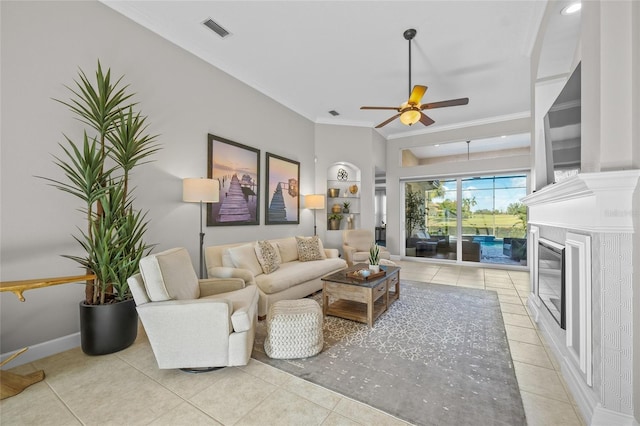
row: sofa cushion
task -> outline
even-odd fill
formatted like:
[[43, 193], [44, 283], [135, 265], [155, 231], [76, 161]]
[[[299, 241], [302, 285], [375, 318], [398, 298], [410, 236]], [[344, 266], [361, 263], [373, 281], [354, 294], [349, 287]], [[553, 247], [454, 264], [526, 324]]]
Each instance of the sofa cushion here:
[[235, 266], [231, 257], [230, 248], [229, 248], [222, 250], [222, 256], [221, 258], [223, 267], [229, 267], [234, 268]]
[[276, 241], [281, 257], [282, 263], [285, 263], [298, 260], [298, 252], [296, 238], [292, 237], [274, 240]]
[[198, 278], [193, 268], [189, 254], [185, 248], [175, 248], [151, 255], [140, 260], [139, 266], [141, 274], [143, 278], [149, 299], [154, 302], [165, 301], [174, 299], [181, 300], [198, 299], [200, 296], [200, 290], [198, 282]]
[[239, 268], [250, 270], [255, 275], [262, 274], [262, 267], [258, 261], [255, 251], [253, 243], [249, 243], [227, 249], [228, 251], [234, 267]]
[[270, 274], [263, 274], [255, 278], [256, 283], [265, 294], [271, 294], [280, 292], [294, 286], [317, 278], [345, 267], [345, 260], [337, 258], [330, 258], [328, 259], [304, 262], [296, 261], [281, 264], [278, 270]]
[[427, 232], [423, 231], [416, 231], [412, 236], [422, 239], [429, 239], [430, 237], [430, 236]]
[[296, 237], [297, 246], [298, 254], [298, 259], [303, 262], [326, 259], [326, 256], [321, 241], [317, 236], [312, 237]]
[[267, 241], [257, 241], [255, 247], [254, 247], [257, 259], [261, 266], [263, 273], [268, 274], [277, 270], [281, 262], [281, 260], [278, 248], [271, 243]]

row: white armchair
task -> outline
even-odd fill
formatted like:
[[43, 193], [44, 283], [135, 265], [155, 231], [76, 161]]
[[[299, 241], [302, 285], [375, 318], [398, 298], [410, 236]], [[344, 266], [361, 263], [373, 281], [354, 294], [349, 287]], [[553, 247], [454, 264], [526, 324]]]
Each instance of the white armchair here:
[[[344, 257], [348, 264], [348, 266], [352, 266], [357, 263], [368, 263], [369, 257], [369, 252], [371, 245], [375, 242], [373, 232], [366, 229], [357, 229], [353, 230], [347, 230], [343, 231], [343, 249]], [[380, 246], [380, 259], [385, 259], [390, 260], [390, 252], [384, 247]]]
[[256, 285], [248, 285], [240, 278], [220, 278], [198, 280], [188, 253], [185, 248], [176, 248], [145, 257], [140, 262], [140, 273], [129, 278], [128, 282], [137, 306], [137, 310], [160, 369], [178, 368], [195, 370], [216, 367], [246, 365], [251, 355], [257, 321], [258, 291]]

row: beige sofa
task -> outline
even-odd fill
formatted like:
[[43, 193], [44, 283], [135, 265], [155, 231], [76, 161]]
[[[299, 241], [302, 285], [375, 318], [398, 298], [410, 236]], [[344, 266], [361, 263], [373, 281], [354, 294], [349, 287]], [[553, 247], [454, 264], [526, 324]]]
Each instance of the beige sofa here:
[[348, 264], [339, 257], [338, 249], [324, 249], [320, 243], [320, 252], [322, 259], [305, 261], [299, 261], [298, 242], [295, 236], [278, 239], [268, 240], [276, 250], [280, 261], [276, 270], [267, 274], [264, 270], [256, 253], [256, 242], [230, 244], [206, 247], [205, 254], [208, 278], [241, 278], [248, 284], [256, 284], [259, 290], [258, 317], [266, 317], [270, 305], [279, 300], [286, 300], [299, 299], [322, 289], [321, 277], [345, 268]]

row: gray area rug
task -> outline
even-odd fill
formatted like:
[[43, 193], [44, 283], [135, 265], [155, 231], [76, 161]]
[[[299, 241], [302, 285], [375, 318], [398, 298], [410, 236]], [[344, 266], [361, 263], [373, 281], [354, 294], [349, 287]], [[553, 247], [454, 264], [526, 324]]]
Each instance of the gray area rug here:
[[[323, 330], [325, 343], [323, 351], [315, 357], [295, 360], [274, 360], [267, 357], [263, 347], [266, 332], [266, 321], [259, 322], [254, 347], [253, 358], [386, 412], [406, 421], [419, 425], [527, 425], [496, 292], [401, 280], [401, 297], [375, 323], [373, 329], [361, 323], [329, 316], [325, 318]], [[321, 298], [318, 293], [314, 298], [321, 304]]]

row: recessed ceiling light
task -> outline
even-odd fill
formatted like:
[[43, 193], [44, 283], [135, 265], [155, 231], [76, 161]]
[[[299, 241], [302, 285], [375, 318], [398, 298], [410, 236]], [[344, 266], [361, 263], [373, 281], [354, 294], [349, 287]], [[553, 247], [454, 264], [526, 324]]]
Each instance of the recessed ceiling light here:
[[438, 147], [440, 146], [440, 144], [436, 144], [433, 146]]
[[333, 116], [337, 116], [340, 115], [337, 111], [333, 110], [332, 110], [328, 112], [330, 113], [329, 114]]
[[501, 138], [506, 138], [506, 135], [502, 135]]
[[568, 15], [576, 13], [581, 10], [581, 2], [574, 2], [562, 9], [561, 14], [564, 15]]

